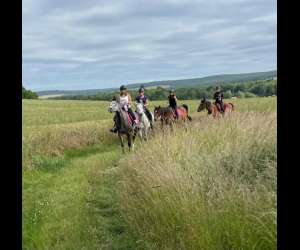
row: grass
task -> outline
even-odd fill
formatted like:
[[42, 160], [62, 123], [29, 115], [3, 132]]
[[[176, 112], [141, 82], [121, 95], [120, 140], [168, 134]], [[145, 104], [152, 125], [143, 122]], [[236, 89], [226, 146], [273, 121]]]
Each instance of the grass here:
[[23, 249], [122, 249], [131, 249], [133, 242], [126, 234], [125, 227], [116, 207], [116, 202], [114, 188], [116, 164], [119, 156], [119, 150], [113, 145], [103, 147], [95, 146], [88, 149], [71, 151], [57, 160], [52, 159], [44, 160], [37, 170], [23, 170]]
[[[175, 136], [158, 134], [150, 140], [146, 147], [141, 147], [138, 141], [135, 153], [122, 156], [117, 137], [107, 131], [112, 125], [112, 114], [107, 113], [108, 102], [90, 101], [23, 100], [23, 212], [23, 249], [272, 249], [276, 248], [276, 98], [230, 99], [236, 105], [236, 112], [232, 117], [219, 121], [208, 118], [205, 112], [201, 113], [195, 112], [200, 101], [180, 101], [188, 104], [193, 122], [187, 132], [176, 127]], [[166, 102], [152, 102], [150, 109], [157, 105], [166, 105]]]
[[267, 114], [251, 113], [239, 113], [218, 122], [209, 118], [203, 119], [186, 132], [182, 130], [176, 130], [175, 135], [157, 135], [148, 145], [137, 152], [121, 160], [120, 167], [119, 203], [122, 213], [131, 231], [138, 238], [143, 239], [143, 249], [276, 249], [276, 164], [277, 160], [276, 139], [276, 117], [274, 113]]

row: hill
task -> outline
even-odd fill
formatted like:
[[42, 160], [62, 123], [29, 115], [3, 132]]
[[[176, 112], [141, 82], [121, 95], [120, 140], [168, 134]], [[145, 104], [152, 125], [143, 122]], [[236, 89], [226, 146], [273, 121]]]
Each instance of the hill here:
[[[147, 88], [151, 88], [159, 86], [166, 88], [173, 88], [192, 87], [207, 86], [214, 85], [220, 83], [225, 84], [223, 83], [244, 82], [262, 80], [271, 79], [277, 76], [277, 70], [273, 71], [261, 72], [248, 73], [236, 74], [229, 74], [217, 75], [199, 78], [186, 79], [174, 80], [156, 81], [143, 83], [139, 83], [131, 84], [127, 85], [128, 89], [134, 89], [139, 88], [141, 84]], [[58, 90], [40, 91], [36, 93], [40, 96], [53, 95], [94, 95], [98, 93], [106, 93], [113, 92], [117, 90], [117, 88], [108, 88], [106, 89], [99, 89], [77, 90], [70, 90], [72, 91], [64, 90]]]

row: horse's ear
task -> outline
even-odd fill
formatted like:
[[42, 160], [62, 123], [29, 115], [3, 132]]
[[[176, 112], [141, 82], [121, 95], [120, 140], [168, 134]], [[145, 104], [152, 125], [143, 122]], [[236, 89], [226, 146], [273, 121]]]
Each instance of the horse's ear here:
[[161, 108], [160, 104], [158, 107], [159, 108]]

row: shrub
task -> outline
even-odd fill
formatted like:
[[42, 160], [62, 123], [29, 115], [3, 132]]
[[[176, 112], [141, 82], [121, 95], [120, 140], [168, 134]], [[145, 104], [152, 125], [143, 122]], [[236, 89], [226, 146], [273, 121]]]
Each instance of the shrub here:
[[251, 98], [256, 97], [256, 95], [250, 92], [245, 92], [245, 98]]

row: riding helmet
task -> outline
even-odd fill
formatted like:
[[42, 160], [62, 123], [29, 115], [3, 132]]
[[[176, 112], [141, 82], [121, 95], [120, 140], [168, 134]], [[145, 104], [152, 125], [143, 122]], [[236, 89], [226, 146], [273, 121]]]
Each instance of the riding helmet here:
[[127, 89], [123, 84], [120, 88], [120, 91], [127, 90]]
[[140, 93], [144, 92], [144, 88], [142, 87], [139, 88], [139, 93]]

